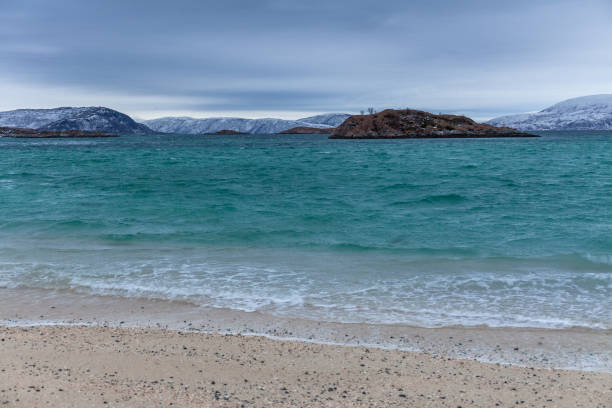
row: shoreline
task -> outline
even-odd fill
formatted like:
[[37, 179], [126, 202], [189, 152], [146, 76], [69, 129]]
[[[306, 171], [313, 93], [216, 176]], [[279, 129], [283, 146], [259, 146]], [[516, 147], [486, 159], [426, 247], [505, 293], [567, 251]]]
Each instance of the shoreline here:
[[424, 353], [456, 360], [476, 360], [480, 362], [547, 369], [563, 369], [612, 373], [612, 330], [580, 328], [554, 329], [515, 327], [453, 326], [430, 328], [393, 324], [338, 323], [269, 315], [263, 313], [201, 307], [187, 302], [86, 295], [66, 290], [59, 291], [35, 289], [5, 289], [0, 289], [0, 326], [7, 327], [91, 326], [124, 329], [157, 329], [200, 334], [229, 334], [283, 341], [295, 341], [318, 345], [348, 347], [368, 347], [391, 351]]
[[612, 374], [564, 370], [520, 367], [453, 359], [424, 353], [376, 348], [336, 346], [285, 340], [272, 340], [257, 336], [192, 333], [160, 329], [84, 326], [0, 327], [0, 403], [7, 406], [187, 406], [301, 406], [324, 407], [369, 406], [414, 406], [455, 407], [480, 406], [605, 407], [610, 402]]

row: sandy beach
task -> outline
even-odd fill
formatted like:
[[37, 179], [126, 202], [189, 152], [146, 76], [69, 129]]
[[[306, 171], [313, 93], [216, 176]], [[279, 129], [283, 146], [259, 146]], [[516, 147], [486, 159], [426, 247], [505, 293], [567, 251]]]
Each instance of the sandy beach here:
[[[69, 292], [2, 289], [0, 303], [0, 405], [21, 407], [151, 406], [262, 406], [368, 406], [487, 407], [502, 406], [573, 407], [609, 407], [612, 403], [612, 376], [609, 369], [610, 335], [607, 331], [470, 328], [452, 327], [432, 329], [402, 326], [336, 324], [304, 320], [275, 318], [257, 313], [244, 313], [198, 308], [186, 303], [81, 295]], [[579, 370], [557, 369], [564, 364], [583, 368]]]
[[0, 403], [6, 406], [53, 406], [57, 407], [114, 406], [392, 406], [490, 407], [495, 406], [580, 407], [607, 407], [612, 403], [612, 374], [526, 368], [434, 357], [427, 354], [359, 347], [347, 347], [292, 341], [281, 341], [252, 336], [190, 333], [152, 329], [130, 329], [77, 326], [39, 326], [30, 328], [4, 327], [0, 328]]

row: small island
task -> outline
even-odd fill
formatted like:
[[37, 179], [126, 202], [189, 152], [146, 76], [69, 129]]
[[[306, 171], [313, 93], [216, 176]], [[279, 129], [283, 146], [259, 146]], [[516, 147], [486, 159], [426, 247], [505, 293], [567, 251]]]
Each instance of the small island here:
[[209, 133], [204, 133], [207, 135], [246, 135], [250, 133], [246, 132], [242, 132], [228, 129], [224, 129], [215, 132]]
[[279, 132], [279, 134], [331, 134], [334, 128], [318, 128], [302, 126], [296, 127]]
[[539, 137], [537, 136], [521, 132], [515, 129], [504, 127], [497, 127], [487, 124], [478, 123], [468, 117], [448, 114], [434, 114], [422, 111], [408, 109], [402, 110], [387, 109], [381, 112], [367, 115], [355, 115], [348, 118], [331, 133], [330, 139], [378, 139], [401, 138], [486, 138], [509, 137]]
[[0, 127], [0, 137], [21, 138], [87, 138], [110, 137], [117, 137], [119, 135], [95, 131], [71, 130], [52, 131], [23, 128]]

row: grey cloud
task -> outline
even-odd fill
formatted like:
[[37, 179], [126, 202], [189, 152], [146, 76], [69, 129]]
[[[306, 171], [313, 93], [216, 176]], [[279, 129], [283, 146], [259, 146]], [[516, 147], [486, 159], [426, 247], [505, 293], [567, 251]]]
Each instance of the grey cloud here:
[[[178, 100], [185, 96], [184, 110], [349, 110], [371, 105], [390, 106], [438, 107], [443, 110], [504, 113], [504, 109], [529, 110], [581, 93], [612, 92], [612, 79], [604, 74], [612, 62], [609, 45], [612, 41], [610, 6], [607, 1], [516, 1], [512, 2], [470, 1], [386, 1], [379, 4], [363, 1], [159, 1], [155, 0], [86, 2], [82, 1], [5, 0], [0, 11], [0, 80], [27, 86], [75, 87], [91, 93], [93, 103], [97, 92], [147, 96], [162, 95]], [[70, 92], [66, 93], [66, 105], [70, 105]]]

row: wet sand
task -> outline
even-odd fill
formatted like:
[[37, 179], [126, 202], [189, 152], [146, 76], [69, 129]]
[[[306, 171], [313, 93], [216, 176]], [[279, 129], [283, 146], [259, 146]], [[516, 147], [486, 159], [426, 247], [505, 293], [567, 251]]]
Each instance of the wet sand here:
[[[55, 291], [0, 289], [0, 405], [32, 407], [47, 406], [132, 406], [137, 407], [168, 406], [416, 406], [469, 407], [473, 406], [612, 407], [611, 331], [579, 329], [558, 330], [470, 327], [426, 328], [392, 325], [339, 324], [199, 307], [189, 303], [84, 295], [66, 291]], [[558, 369], [567, 366], [589, 371]]]
[[190, 303], [79, 294], [69, 291], [57, 291], [26, 289], [0, 289], [0, 325], [71, 324], [122, 327], [168, 329], [190, 332], [259, 335], [282, 340], [302, 340], [308, 342], [395, 349], [420, 352], [456, 359], [475, 359], [479, 361], [533, 367], [612, 372], [612, 331], [577, 328], [558, 330], [527, 328], [453, 327], [429, 328], [401, 325], [377, 325], [358, 323], [337, 323], [267, 315], [262, 313], [199, 307]]
[[275, 406], [403, 406], [478, 407], [511, 406], [565, 407], [608, 407], [612, 402], [612, 374], [602, 373], [526, 368], [444, 358], [422, 353], [361, 347], [334, 346], [294, 341], [281, 341], [254, 336], [189, 333], [156, 329], [136, 329], [76, 326], [0, 327], [0, 405], [30, 407], [51, 406], [55, 407], [112, 406], [130, 407]]

